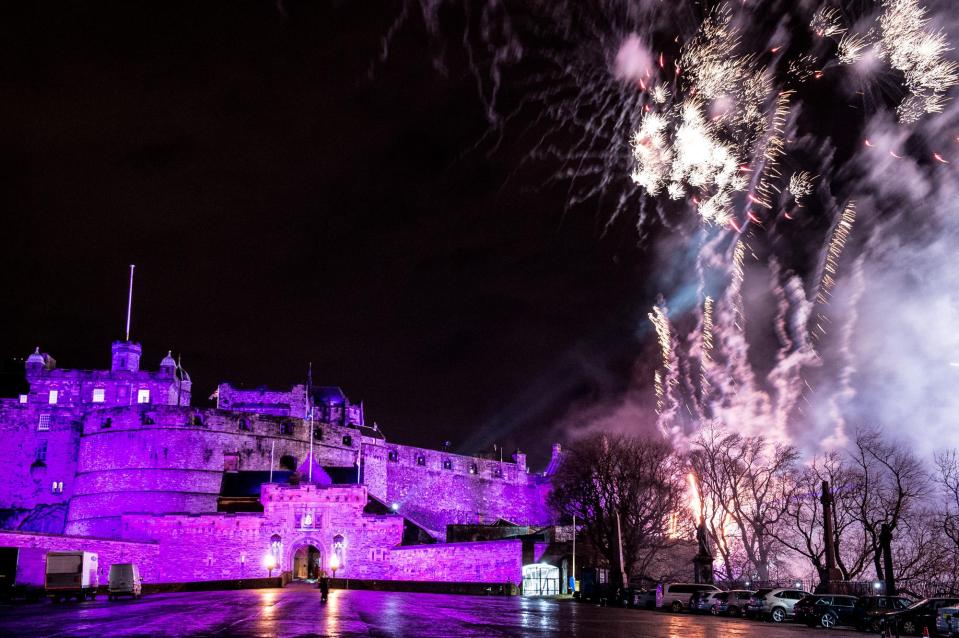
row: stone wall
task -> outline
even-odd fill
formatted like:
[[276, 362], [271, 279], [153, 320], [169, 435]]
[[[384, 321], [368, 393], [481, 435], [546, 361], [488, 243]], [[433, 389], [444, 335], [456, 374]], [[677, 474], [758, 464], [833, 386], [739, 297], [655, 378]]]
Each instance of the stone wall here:
[[221, 383], [217, 388], [217, 409], [247, 412], [253, 412], [278, 416], [291, 416], [301, 418], [306, 417], [306, 393], [304, 385], [295, 386], [289, 391], [266, 389], [268, 388], [246, 389], [237, 388], [228, 383]]
[[506, 583], [519, 584], [522, 580], [522, 541], [518, 539], [494, 541], [397, 547], [390, 552], [389, 559], [392, 568], [390, 578], [397, 580], [460, 582]]
[[403, 520], [397, 515], [376, 516], [362, 513], [367, 501], [366, 489], [361, 486], [327, 487], [266, 485], [262, 496], [264, 514], [224, 514], [155, 516], [138, 514], [123, 515], [120, 532], [124, 538], [143, 541], [156, 541], [160, 548], [159, 582], [186, 582], [267, 577], [270, 573], [263, 560], [275, 551], [278, 559], [273, 575], [292, 570], [294, 553], [309, 544], [319, 549], [322, 568], [331, 571], [330, 558], [336, 550], [333, 538], [342, 536], [342, 544], [338, 549], [339, 568], [337, 573], [340, 577], [364, 579], [389, 579], [390, 575], [389, 551], [402, 540]]
[[107, 585], [110, 565], [117, 563], [136, 563], [145, 583], [159, 583], [159, 562], [160, 548], [156, 543], [132, 542], [94, 538], [8, 531], [0, 531], [0, 547], [36, 548], [45, 551], [86, 551], [98, 554], [99, 580], [102, 585]]
[[444, 539], [447, 524], [489, 524], [501, 519], [523, 525], [546, 525], [554, 518], [544, 503], [547, 486], [537, 476], [528, 474], [525, 464], [471, 457], [413, 447], [377, 444], [363, 446], [363, 478], [371, 494], [386, 503], [399, 505], [398, 511], [428, 529], [437, 538]]
[[[206, 409], [146, 405], [97, 411], [84, 416], [79, 448], [76, 483], [67, 518], [66, 533], [115, 537], [119, 532], [120, 516], [125, 513], [215, 513], [227, 455], [238, 456], [240, 470], [270, 470], [272, 448], [274, 470], [278, 469], [284, 456], [292, 456], [299, 463], [309, 455], [309, 423], [298, 419]], [[358, 453], [359, 436], [350, 448], [343, 445], [343, 438], [328, 427], [321, 437], [314, 441], [314, 453], [320, 465], [353, 466]]]
[[[3, 442], [3, 452], [0, 456], [0, 519], [4, 528], [19, 528], [25, 524], [27, 530], [57, 533], [63, 530], [62, 512], [75, 488], [76, 456], [80, 435], [79, 424], [74, 421], [70, 411], [64, 408], [52, 409], [6, 401], [0, 408], [0, 438]], [[40, 415], [47, 415], [46, 430], [39, 430]], [[40, 514], [52, 511], [61, 512], [52, 518]]]

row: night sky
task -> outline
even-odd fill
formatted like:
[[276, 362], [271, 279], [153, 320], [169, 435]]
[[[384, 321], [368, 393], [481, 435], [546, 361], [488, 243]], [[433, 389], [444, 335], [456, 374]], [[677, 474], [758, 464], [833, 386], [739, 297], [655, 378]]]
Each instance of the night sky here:
[[485, 450], [491, 442], [525, 449], [534, 464], [544, 462], [562, 416], [623, 392], [644, 346], [636, 335], [655, 290], [630, 219], [604, 232], [607, 214], [593, 203], [564, 212], [565, 186], [547, 182], [555, 167], [523, 160], [531, 145], [518, 134], [495, 146], [473, 80], [453, 51], [444, 72], [437, 71], [429, 39], [415, 20], [398, 34], [388, 59], [379, 61], [380, 41], [400, 7], [395, 2], [285, 3], [281, 12], [274, 2], [124, 3], [57, 2], [8, 4], [0, 21], [0, 106], [3, 303], [0, 356], [23, 357], [38, 345], [66, 368], [106, 368], [110, 341], [122, 338], [129, 263], [137, 264], [132, 336], [144, 346], [143, 367], [154, 369], [169, 348], [180, 354], [194, 381], [194, 404], [202, 406], [218, 381], [283, 388], [304, 380], [311, 360], [316, 384], [340, 385], [394, 441], [433, 447], [448, 439], [461, 451]]

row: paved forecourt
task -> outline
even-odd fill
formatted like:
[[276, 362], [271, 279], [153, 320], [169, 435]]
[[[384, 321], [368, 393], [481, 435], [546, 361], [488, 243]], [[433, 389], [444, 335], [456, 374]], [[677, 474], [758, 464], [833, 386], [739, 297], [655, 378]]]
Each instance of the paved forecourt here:
[[[140, 601], [107, 602], [102, 595], [94, 602], [55, 604], [47, 602], [32, 605], [0, 606], [0, 635], [24, 637], [106, 637], [117, 638], [173, 636], [244, 637], [387, 636], [461, 638], [533, 636], [695, 638], [799, 638], [824, 632], [803, 627], [680, 614], [601, 607], [567, 601], [365, 591], [332, 591], [329, 602], [322, 606], [318, 590], [305, 586], [291, 586], [284, 589], [250, 590], [147, 595]], [[862, 636], [854, 631], [828, 631], [829, 637]]]

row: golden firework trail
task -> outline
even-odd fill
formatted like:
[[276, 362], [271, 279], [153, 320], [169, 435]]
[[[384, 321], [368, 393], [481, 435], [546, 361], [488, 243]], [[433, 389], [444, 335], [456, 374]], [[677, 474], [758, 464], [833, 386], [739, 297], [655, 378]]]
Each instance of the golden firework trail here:
[[839, 263], [845, 244], [852, 230], [856, 215], [855, 201], [849, 201], [833, 230], [826, 253], [826, 257], [817, 297], [817, 302], [822, 305], [827, 304], [838, 275]]

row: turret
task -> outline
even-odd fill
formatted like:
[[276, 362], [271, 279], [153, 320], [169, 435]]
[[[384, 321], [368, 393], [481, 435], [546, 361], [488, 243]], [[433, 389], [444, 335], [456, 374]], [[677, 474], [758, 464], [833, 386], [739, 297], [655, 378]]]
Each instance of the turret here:
[[28, 376], [37, 374], [43, 370], [45, 366], [45, 361], [44, 357], [40, 352], [38, 346], [34, 353], [30, 354], [26, 361], [25, 367]]
[[142, 352], [141, 344], [129, 341], [117, 341], [112, 343], [112, 355], [111, 372], [125, 371], [134, 372], [139, 370], [140, 357]]
[[175, 361], [172, 356], [172, 351], [168, 351], [168, 354], [161, 360], [159, 369], [161, 373], [168, 375], [173, 375], [176, 369], [177, 365]]

